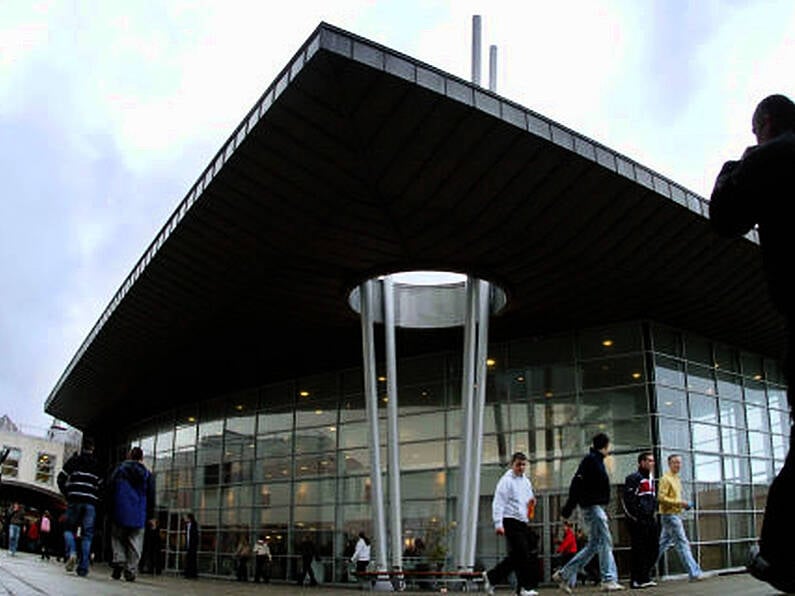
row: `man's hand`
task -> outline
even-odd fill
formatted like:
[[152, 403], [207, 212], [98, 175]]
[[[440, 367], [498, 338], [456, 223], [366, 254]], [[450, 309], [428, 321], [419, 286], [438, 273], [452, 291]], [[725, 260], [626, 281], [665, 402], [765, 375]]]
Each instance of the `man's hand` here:
[[495, 530], [496, 534], [502, 536], [505, 534], [505, 531], [503, 527], [497, 527]]

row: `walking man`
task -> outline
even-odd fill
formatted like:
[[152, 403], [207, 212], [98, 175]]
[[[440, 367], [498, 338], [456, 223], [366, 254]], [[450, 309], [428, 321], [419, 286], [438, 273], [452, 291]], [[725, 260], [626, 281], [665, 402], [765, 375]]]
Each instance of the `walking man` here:
[[11, 507], [8, 515], [9, 523], [8, 529], [9, 535], [8, 549], [11, 556], [15, 556], [18, 548], [20, 536], [21, 536], [25, 520], [25, 508], [18, 502], [14, 502]]
[[520, 596], [537, 596], [538, 576], [538, 562], [534, 536], [529, 525], [529, 511], [535, 508], [536, 500], [530, 480], [525, 475], [528, 460], [524, 453], [517, 452], [512, 455], [511, 466], [500, 479], [495, 489], [492, 505], [493, 521], [496, 534], [505, 536], [509, 554], [492, 569], [483, 572], [484, 589], [489, 594], [494, 594], [493, 585], [506, 577], [511, 570], [515, 572]]
[[126, 581], [134, 582], [141, 557], [147, 521], [154, 520], [155, 494], [155, 485], [153, 476], [143, 463], [143, 453], [141, 447], [133, 447], [129, 453], [128, 459], [120, 463], [111, 474], [108, 493], [110, 501], [108, 509], [111, 516], [111, 542], [113, 559], [112, 564], [112, 578], [118, 580], [123, 574]]
[[[64, 465], [57, 478], [59, 488], [66, 498], [67, 504], [65, 519], [64, 536], [66, 563], [65, 567], [68, 572], [72, 572], [77, 564], [77, 574], [84, 577], [88, 574], [96, 511], [102, 482], [97, 461], [94, 456], [94, 441], [89, 437], [83, 437], [81, 453], [74, 453]], [[78, 527], [81, 528], [81, 552], [78, 563], [75, 535]]]
[[610, 439], [605, 433], [599, 433], [593, 437], [589, 453], [583, 458], [570, 484], [568, 499], [560, 512], [564, 519], [569, 519], [576, 505], [580, 507], [585, 525], [588, 529], [589, 539], [585, 546], [565, 565], [553, 574], [552, 578], [562, 591], [570, 594], [577, 580], [577, 575], [588, 563], [594, 555], [598, 555], [600, 564], [601, 586], [604, 591], [619, 591], [625, 588], [617, 582], [617, 569], [612, 550], [613, 545], [605, 507], [610, 501], [610, 481], [603, 461], [609, 452]]
[[682, 463], [681, 455], [671, 454], [668, 458], [669, 470], [660, 478], [658, 495], [661, 526], [659, 545], [658, 562], [670, 547], [675, 546], [681, 560], [687, 570], [690, 581], [697, 581], [704, 578], [702, 571], [692, 554], [689, 541], [685, 532], [681, 516], [682, 511], [691, 509], [692, 505], [682, 499], [681, 481], [679, 475]]
[[631, 549], [631, 588], [650, 588], [657, 585], [651, 578], [651, 571], [657, 559], [659, 534], [656, 520], [657, 502], [653, 472], [655, 463], [652, 452], [643, 452], [638, 457], [638, 469], [626, 477], [622, 497], [622, 502], [630, 529]]
[[[791, 256], [795, 237], [792, 233], [790, 213], [795, 186], [791, 168], [795, 160], [795, 104], [784, 95], [771, 95], [762, 100], [755, 109], [752, 119], [752, 130], [758, 145], [747, 148], [740, 160], [726, 162], [717, 178], [710, 202], [710, 220], [715, 231], [722, 236], [739, 237], [758, 225], [760, 244], [769, 294], [775, 307], [784, 317], [787, 328], [787, 353], [784, 358], [784, 371], [788, 384], [787, 398], [791, 412], [795, 401], [795, 325], [793, 321], [795, 298], [793, 293]], [[795, 530], [795, 515], [791, 509], [795, 497], [795, 464], [793, 450], [795, 429], [791, 429], [789, 451], [783, 467], [772, 483], [768, 493], [758, 550], [752, 551], [748, 569], [753, 576], [785, 592], [795, 592], [795, 569], [792, 565], [791, 543]]]

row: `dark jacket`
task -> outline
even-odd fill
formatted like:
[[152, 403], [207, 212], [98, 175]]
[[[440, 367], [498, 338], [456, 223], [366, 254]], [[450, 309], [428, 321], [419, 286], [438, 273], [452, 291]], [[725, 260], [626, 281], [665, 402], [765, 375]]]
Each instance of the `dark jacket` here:
[[759, 146], [749, 149], [742, 159], [725, 163], [716, 181], [711, 197], [709, 208], [711, 225], [718, 234], [730, 237], [736, 237], [746, 233], [758, 224], [761, 250], [770, 294], [776, 308], [790, 319], [795, 307], [795, 297], [791, 289], [792, 268], [790, 259], [795, 250], [795, 235], [790, 214], [795, 193], [795, 133], [787, 132]]
[[648, 473], [645, 474], [639, 470], [626, 477], [622, 495], [622, 501], [625, 513], [630, 520], [634, 522], [649, 522], [654, 520], [657, 509], [657, 499], [654, 480]]
[[147, 520], [154, 518], [155, 492], [155, 485], [154, 478], [151, 473], [141, 462], [133, 460], [126, 460], [118, 465], [111, 475], [108, 485], [109, 512], [115, 525], [127, 528], [144, 528]]
[[103, 482], [101, 477], [98, 463], [93, 454], [84, 451], [78, 454], [74, 454], [64, 465], [57, 478], [58, 487], [64, 495], [68, 503], [83, 503], [98, 504], [100, 493]]
[[570, 517], [576, 506], [587, 507], [595, 505], [608, 505], [610, 498], [610, 488], [609, 477], [604, 465], [604, 454], [591, 447], [589, 454], [583, 458], [570, 484], [568, 498], [561, 511], [561, 515], [566, 518]]

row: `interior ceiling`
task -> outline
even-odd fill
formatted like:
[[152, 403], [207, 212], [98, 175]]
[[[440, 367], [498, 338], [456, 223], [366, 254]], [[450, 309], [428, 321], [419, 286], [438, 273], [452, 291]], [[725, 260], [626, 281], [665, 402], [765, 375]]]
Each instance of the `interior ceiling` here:
[[[596, 161], [468, 104], [326, 48], [322, 34], [379, 47], [322, 24], [311, 38], [317, 46], [207, 186], [94, 337], [78, 355], [48, 399], [46, 411], [80, 428], [90, 428], [129, 411], [135, 418], [149, 416], [183, 400], [197, 400], [233, 388], [361, 362], [360, 321], [346, 303], [349, 289], [370, 276], [404, 270], [437, 269], [469, 273], [498, 283], [508, 292], [509, 306], [491, 322], [491, 341], [636, 319], [658, 321], [763, 354], [778, 356], [784, 345], [783, 322], [768, 300], [758, 244], [745, 239], [730, 241], [715, 237], [703, 216]], [[455, 331], [402, 336], [401, 353], [443, 347]]]

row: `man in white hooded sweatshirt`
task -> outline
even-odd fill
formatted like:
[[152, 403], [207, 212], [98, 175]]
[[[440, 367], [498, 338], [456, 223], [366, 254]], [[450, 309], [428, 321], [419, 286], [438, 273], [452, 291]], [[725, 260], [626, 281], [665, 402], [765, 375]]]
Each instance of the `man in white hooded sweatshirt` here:
[[484, 588], [487, 594], [494, 594], [493, 585], [506, 577], [511, 570], [515, 571], [519, 596], [537, 596], [538, 576], [537, 552], [535, 548], [535, 538], [529, 526], [529, 512], [535, 508], [536, 500], [531, 482], [525, 475], [527, 460], [525, 453], [517, 452], [512, 455], [511, 467], [501, 478], [496, 486], [492, 506], [493, 520], [496, 534], [505, 536], [508, 548], [508, 556], [490, 570], [483, 572]]

